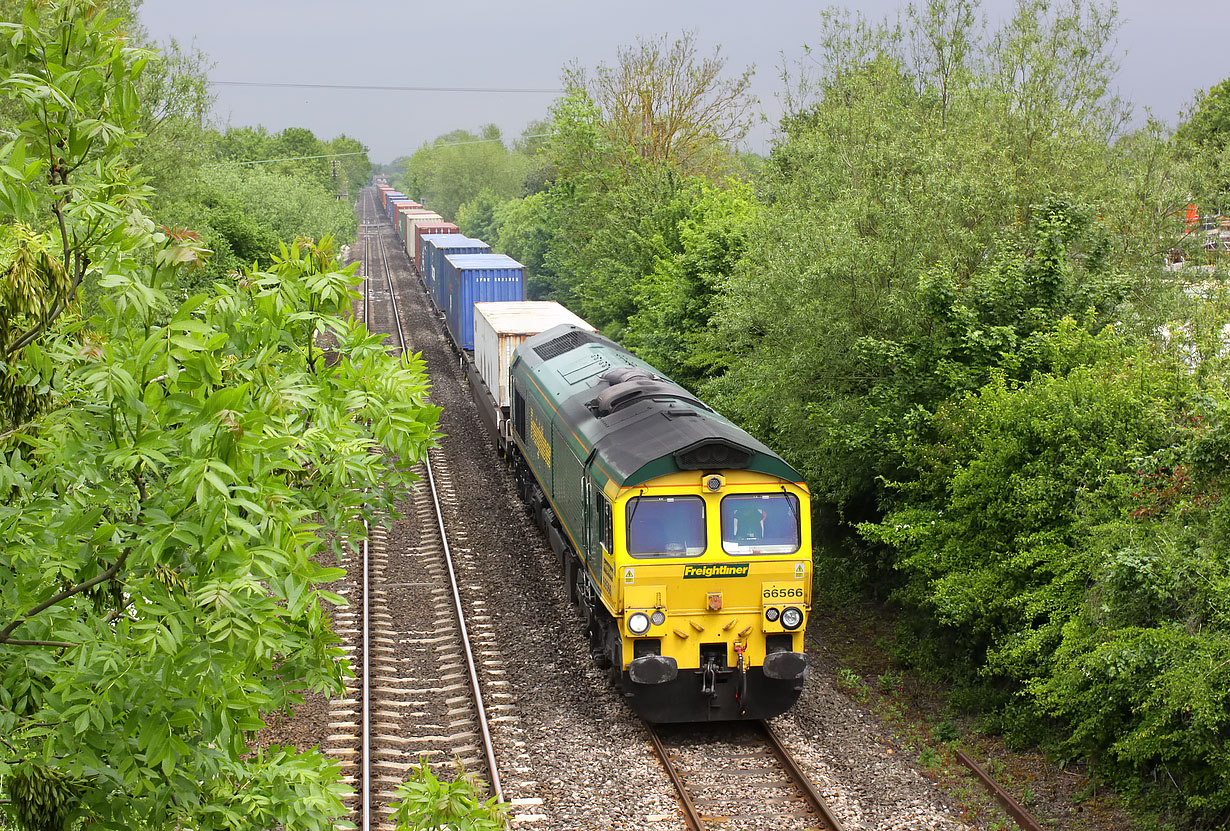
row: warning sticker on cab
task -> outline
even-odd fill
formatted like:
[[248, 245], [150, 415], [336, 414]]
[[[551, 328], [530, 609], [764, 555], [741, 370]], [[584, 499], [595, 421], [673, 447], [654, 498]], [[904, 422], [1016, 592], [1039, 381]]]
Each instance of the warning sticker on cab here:
[[787, 601], [803, 602], [805, 595], [804, 584], [796, 583], [762, 583], [762, 598], [765, 603], [775, 603]]

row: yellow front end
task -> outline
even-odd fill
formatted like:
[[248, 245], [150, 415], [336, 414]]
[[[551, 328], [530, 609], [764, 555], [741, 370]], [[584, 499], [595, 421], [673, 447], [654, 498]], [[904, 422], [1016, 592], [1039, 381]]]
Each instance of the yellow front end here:
[[[678, 473], [613, 493], [614, 556], [603, 563], [601, 588], [604, 602], [620, 621], [624, 667], [642, 652], [637, 640], [657, 639], [661, 655], [674, 657], [679, 670], [700, 669], [705, 660], [718, 655], [720, 667], [761, 667], [769, 649], [803, 652], [803, 637], [811, 599], [811, 531], [808, 493], [805, 485], [745, 471], [725, 471], [720, 474]], [[703, 504], [704, 542], [675, 551], [654, 551], [629, 545], [630, 528], [635, 537], [635, 513], [677, 498], [689, 498], [691, 516]], [[786, 507], [798, 530], [789, 542], [762, 546], [734, 539], [735, 510], [758, 502]], [[649, 617], [649, 628], [642, 630], [643, 618], [630, 619], [639, 612]], [[655, 500], [637, 505], [636, 499]]]

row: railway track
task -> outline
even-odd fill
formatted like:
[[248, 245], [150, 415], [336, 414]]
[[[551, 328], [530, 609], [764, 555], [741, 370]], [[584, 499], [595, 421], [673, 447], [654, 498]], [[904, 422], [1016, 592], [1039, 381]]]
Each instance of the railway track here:
[[695, 831], [711, 829], [757, 829], [762, 828], [837, 831], [845, 830], [769, 725], [761, 721], [742, 724], [726, 723], [672, 727], [649, 726], [652, 744], [677, 791], [688, 827]]
[[[450, 475], [436, 456], [413, 467], [423, 482], [405, 508], [396, 539], [380, 524], [370, 530], [369, 543], [349, 555], [348, 570], [364, 575], [349, 595], [353, 605], [336, 616], [336, 630], [347, 642], [357, 672], [344, 699], [331, 704], [331, 734], [323, 751], [341, 760], [347, 779], [356, 787], [352, 819], [360, 829], [393, 828], [388, 820], [397, 785], [423, 760], [451, 778], [455, 762], [490, 787], [489, 795], [503, 797], [474, 655], [441, 508], [451, 497]], [[370, 330], [391, 334], [391, 347], [404, 352], [407, 346], [384, 238], [384, 224], [370, 193], [364, 193], [360, 234], [364, 281], [361, 313]], [[476, 638], [480, 644], [492, 635], [480, 621]]]

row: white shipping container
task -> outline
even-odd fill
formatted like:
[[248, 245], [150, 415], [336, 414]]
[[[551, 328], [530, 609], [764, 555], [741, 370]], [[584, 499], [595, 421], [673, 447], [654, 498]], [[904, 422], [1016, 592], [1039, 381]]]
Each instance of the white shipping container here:
[[414, 230], [418, 223], [439, 223], [445, 220], [437, 213], [421, 209], [406, 212], [402, 226], [399, 230], [403, 233], [402, 242], [408, 253], [413, 257], [413, 250]]
[[515, 349], [528, 338], [561, 324], [571, 324], [591, 332], [597, 330], [560, 304], [553, 301], [509, 301], [505, 302], [480, 302], [474, 304], [474, 362], [480, 376], [496, 400], [499, 407], [509, 406], [508, 374]]

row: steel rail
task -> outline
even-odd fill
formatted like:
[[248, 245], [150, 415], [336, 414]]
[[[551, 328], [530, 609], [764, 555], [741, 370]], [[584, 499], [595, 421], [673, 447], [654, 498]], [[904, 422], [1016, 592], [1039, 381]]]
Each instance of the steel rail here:
[[370, 740], [371, 736], [370, 723], [370, 670], [369, 597], [369, 545], [366, 537], [371, 531], [365, 519], [364, 523], [365, 537], [362, 545], [363, 577], [362, 608], [362, 673], [363, 677], [362, 694], [362, 781], [361, 798], [363, 831], [371, 831], [371, 790], [370, 786], [371, 754]]
[[[362, 732], [361, 773], [362, 782], [361, 793], [361, 831], [371, 831], [371, 783], [370, 674], [369, 575], [369, 548], [370, 526], [364, 519], [364, 538], [362, 547], [362, 675], [361, 728]], [[370, 320], [370, 272], [369, 267], [370, 235], [364, 235], [364, 266], [363, 321], [366, 326]]]
[[[455, 610], [461, 635], [485, 753], [491, 778], [492, 793], [498, 802], [504, 802], [502, 789], [480, 683], [474, 658], [460, 592], [432, 468], [432, 457], [429, 451], [425, 454], [424, 463], [452, 591]], [[407, 353], [406, 342], [382, 235], [378, 235], [377, 241], [389, 289], [394, 321], [402, 353]]]
[[786, 770], [790, 778], [802, 792], [811, 809], [817, 813], [830, 828], [830, 831], [844, 831], [844, 827], [831, 811], [823, 798], [816, 789], [810, 778], [801, 769], [793, 757], [781, 742], [776, 733], [767, 722], [761, 720], [759, 724], [775, 755]]
[[971, 758], [961, 750], [956, 750], [956, 756], [959, 761], [973, 772], [985, 787], [1023, 831], [1044, 831], [1036, 819], [1010, 794]]
[[679, 774], [670, 758], [669, 753], [658, 734], [656, 727], [651, 724], [647, 724], [652, 744], [676, 790], [685, 815], [685, 820], [691, 831], [705, 831], [706, 827]]

